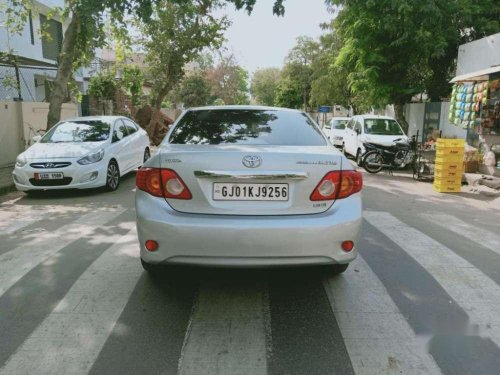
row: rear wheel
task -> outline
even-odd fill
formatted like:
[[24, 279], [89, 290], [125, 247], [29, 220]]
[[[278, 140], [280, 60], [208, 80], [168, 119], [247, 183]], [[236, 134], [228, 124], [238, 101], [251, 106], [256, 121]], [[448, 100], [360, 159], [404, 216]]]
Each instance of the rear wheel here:
[[108, 165], [106, 179], [106, 190], [110, 191], [114, 191], [118, 188], [120, 180], [120, 174], [118, 165], [116, 161], [112, 160], [111, 160]]
[[363, 166], [366, 171], [370, 173], [377, 173], [381, 171], [382, 169], [383, 160], [382, 157], [378, 151], [372, 150], [365, 154], [364, 158], [363, 159]]

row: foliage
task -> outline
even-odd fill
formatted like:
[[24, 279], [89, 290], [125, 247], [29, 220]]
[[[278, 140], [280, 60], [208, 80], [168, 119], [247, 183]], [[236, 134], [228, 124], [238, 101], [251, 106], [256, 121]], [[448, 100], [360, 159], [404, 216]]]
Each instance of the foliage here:
[[197, 73], [187, 76], [182, 82], [177, 92], [177, 97], [179, 101], [183, 103], [186, 108], [208, 105], [210, 102], [211, 95], [210, 92], [210, 87], [203, 75], [198, 71]]
[[213, 101], [213, 105], [218, 106], [224, 106], [226, 103], [220, 98], [218, 98]]
[[424, 2], [400, 0], [363, 1], [351, 0], [329, 0], [328, 3], [339, 6], [339, 15], [332, 25], [340, 37], [342, 46], [336, 60], [336, 66], [348, 72], [347, 77], [349, 87], [355, 95], [362, 95], [373, 105], [381, 106], [392, 103], [400, 105], [408, 101], [414, 94], [426, 91], [432, 100], [438, 100], [440, 96], [449, 94], [450, 87], [447, 83], [453, 73], [459, 44], [476, 39], [500, 30], [500, 4], [493, 0], [482, 0], [475, 2], [460, 0], [433, 0]]
[[99, 73], [91, 78], [89, 84], [88, 90], [89, 94], [96, 98], [100, 100], [113, 100], [117, 86], [117, 82], [115, 76], [115, 72], [112, 70], [108, 70]]
[[302, 88], [299, 83], [291, 79], [287, 75], [287, 77], [281, 79], [278, 85], [274, 105], [281, 107], [300, 109], [303, 104], [303, 95]]
[[122, 74], [122, 80], [121, 85], [127, 90], [131, 97], [132, 103], [136, 106], [140, 104], [140, 100], [143, 94], [144, 75], [140, 68], [136, 66], [127, 65], [123, 67]]
[[312, 63], [317, 58], [320, 47], [319, 43], [310, 37], [298, 37], [295, 45], [290, 51], [285, 60], [285, 64], [281, 74], [282, 79], [278, 87], [275, 103], [280, 106], [294, 108], [300, 108], [307, 109], [310, 96], [313, 73]]
[[280, 81], [281, 75], [280, 69], [276, 68], [266, 68], [257, 70], [253, 75], [251, 83], [250, 91], [256, 102], [263, 105], [272, 106], [274, 105], [277, 93], [278, 85]]
[[212, 99], [220, 98], [226, 105], [239, 104], [248, 104], [249, 102], [248, 94], [249, 90], [247, 85], [248, 73], [245, 69], [238, 65], [233, 55], [226, 56], [221, 56], [218, 64], [214, 67], [206, 71], [206, 79], [210, 87]]

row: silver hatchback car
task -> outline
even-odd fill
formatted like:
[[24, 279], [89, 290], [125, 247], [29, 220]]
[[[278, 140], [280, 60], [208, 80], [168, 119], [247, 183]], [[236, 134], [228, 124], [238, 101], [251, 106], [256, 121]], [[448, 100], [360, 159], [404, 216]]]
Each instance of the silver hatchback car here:
[[141, 260], [145, 270], [152, 270], [157, 264], [177, 264], [234, 267], [257, 267], [303, 265], [331, 265], [333, 272], [342, 273], [355, 257], [362, 219], [362, 204], [361, 199], [362, 177], [345, 157], [330, 144], [314, 121], [306, 114], [300, 111], [279, 108], [248, 106], [221, 106], [189, 109], [174, 123], [158, 151], [137, 174], [136, 208], [138, 233], [141, 249]]

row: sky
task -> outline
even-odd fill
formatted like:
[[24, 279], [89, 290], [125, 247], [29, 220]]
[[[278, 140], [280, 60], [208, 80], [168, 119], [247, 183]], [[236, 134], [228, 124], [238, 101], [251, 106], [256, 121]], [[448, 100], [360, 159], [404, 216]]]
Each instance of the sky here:
[[225, 34], [227, 40], [226, 45], [235, 55], [238, 62], [252, 74], [257, 68], [274, 67], [281, 67], [288, 52], [295, 44], [296, 38], [302, 35], [316, 37], [322, 34], [319, 24], [330, 20], [333, 16], [328, 13], [324, 0], [288, 0], [284, 1], [285, 9], [285, 17], [276, 17], [272, 12], [273, 0], [257, 0], [253, 11], [250, 17], [244, 10], [236, 11], [232, 5], [228, 5], [223, 13], [227, 14], [232, 24]]

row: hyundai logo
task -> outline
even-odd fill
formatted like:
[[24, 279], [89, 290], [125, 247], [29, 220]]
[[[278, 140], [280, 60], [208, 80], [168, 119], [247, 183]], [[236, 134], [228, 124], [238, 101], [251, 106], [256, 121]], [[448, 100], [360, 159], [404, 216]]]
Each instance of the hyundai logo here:
[[255, 168], [259, 167], [262, 163], [262, 158], [256, 155], [248, 155], [243, 157], [242, 162], [245, 167], [251, 168]]
[[45, 168], [54, 168], [55, 166], [55, 164], [53, 163], [45, 163]]

